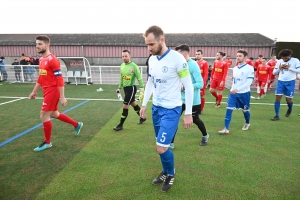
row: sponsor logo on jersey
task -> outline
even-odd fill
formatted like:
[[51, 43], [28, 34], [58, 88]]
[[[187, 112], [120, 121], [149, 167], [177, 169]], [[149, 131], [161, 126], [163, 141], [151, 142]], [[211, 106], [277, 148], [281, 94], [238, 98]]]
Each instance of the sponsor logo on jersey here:
[[218, 72], [222, 72], [222, 69], [220, 68], [215, 68], [215, 71]]
[[167, 83], [167, 80], [161, 79], [156, 79], [156, 83]]
[[39, 69], [39, 74], [42, 75], [46, 76], [47, 74], [47, 70], [41, 69]]
[[124, 80], [131, 80], [131, 76], [129, 76], [123, 75], [122, 78]]
[[265, 71], [259, 71], [259, 74], [267, 74], [267, 72]]

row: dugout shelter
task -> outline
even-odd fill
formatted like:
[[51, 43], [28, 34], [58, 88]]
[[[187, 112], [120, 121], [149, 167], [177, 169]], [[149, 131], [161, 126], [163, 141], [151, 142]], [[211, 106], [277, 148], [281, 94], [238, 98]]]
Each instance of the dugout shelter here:
[[60, 61], [61, 68], [63, 76], [65, 80], [68, 84], [76, 84], [76, 85], [80, 84], [84, 84], [88, 85], [92, 84], [91, 67], [89, 61], [84, 57], [57, 57]]

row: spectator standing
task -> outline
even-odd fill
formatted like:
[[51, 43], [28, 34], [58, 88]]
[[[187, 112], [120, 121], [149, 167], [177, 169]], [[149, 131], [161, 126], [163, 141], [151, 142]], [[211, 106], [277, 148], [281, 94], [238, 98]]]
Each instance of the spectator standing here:
[[0, 59], [0, 72], [1, 72], [3, 77], [3, 81], [7, 81], [7, 76], [8, 78], [7, 73], [5, 68], [5, 64], [4, 59], [6, 59], [2, 56]]
[[21, 82], [20, 75], [21, 69], [20, 64], [16, 58], [12, 64], [13, 65], [14, 65], [15, 76], [16, 78], [16, 82]]

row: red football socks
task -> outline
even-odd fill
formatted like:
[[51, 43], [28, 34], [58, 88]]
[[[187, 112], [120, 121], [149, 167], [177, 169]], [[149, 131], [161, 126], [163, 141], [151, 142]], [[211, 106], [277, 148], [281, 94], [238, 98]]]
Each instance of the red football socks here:
[[50, 119], [49, 121], [45, 122], [43, 122], [44, 134], [44, 139], [45, 137], [44, 141], [48, 143], [52, 142], [51, 141], [52, 129], [52, 123]]
[[78, 126], [78, 122], [77, 122], [68, 116], [64, 114], [60, 113], [57, 119], [58, 119], [66, 123], [72, 124], [75, 128], [76, 127]]

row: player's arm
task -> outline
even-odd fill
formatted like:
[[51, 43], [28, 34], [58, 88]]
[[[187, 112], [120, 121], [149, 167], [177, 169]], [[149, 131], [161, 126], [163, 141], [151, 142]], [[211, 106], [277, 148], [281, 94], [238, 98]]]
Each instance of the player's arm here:
[[151, 78], [151, 75], [150, 74], [148, 75], [149, 77], [145, 87], [144, 96], [141, 109], [140, 110], [140, 117], [144, 118], [148, 117], [145, 114], [147, 104], [152, 94], [154, 87], [154, 85]]
[[287, 66], [286, 64], [286, 70], [287, 68], [289, 72], [290, 71], [297, 73], [300, 73], [300, 64], [298, 59], [297, 62], [295, 64], [295, 68], [290, 66], [289, 62]]
[[179, 71], [178, 70], [178, 74], [180, 78], [185, 89], [185, 94], [186, 108], [185, 115], [192, 114], [192, 107], [193, 103], [194, 89], [191, 78], [188, 68], [185, 68]]
[[123, 83], [122, 72], [122, 66], [121, 64], [120, 71], [120, 79], [119, 83], [118, 90], [122, 88], [123, 87]]
[[225, 81], [227, 76], [228, 69], [228, 66], [227, 63], [223, 65], [223, 74], [222, 81], [226, 82]]
[[192, 70], [190, 67], [190, 73], [193, 78], [194, 78], [195, 82], [194, 84], [193, 82], [193, 88], [196, 89], [202, 89], [204, 84], [203, 79], [201, 75], [201, 72], [198, 66], [194, 66], [196, 67], [192, 67]]
[[271, 79], [273, 74], [273, 70], [270, 66], [268, 71], [269, 73], [269, 79], [271, 82]]
[[260, 70], [259, 69], [258, 67], [257, 70], [253, 73], [255, 73], [255, 77], [254, 75], [255, 80], [258, 80], [258, 75]]
[[63, 106], [65, 106], [67, 105], [67, 101], [64, 94], [64, 82], [62, 74], [60, 67], [60, 63], [58, 59], [51, 59], [53, 60], [49, 61], [54, 74], [56, 80], [56, 84], [59, 89], [60, 93], [60, 101]]
[[135, 69], [136, 74], [135, 74], [139, 83], [139, 88], [144, 88], [144, 85], [141, 73], [140, 72], [139, 68], [136, 64], [136, 71]]
[[208, 78], [208, 62], [206, 62], [203, 67], [203, 75], [202, 79], [203, 77], [203, 81], [205, 84]]
[[212, 72], [211, 70], [211, 75], [210, 79], [212, 80], [215, 72], [215, 63], [213, 63]]
[[276, 65], [273, 70], [273, 75], [278, 75], [281, 69], [281, 63], [279, 62], [277, 62]]
[[185, 114], [183, 118], [183, 124], [184, 128], [189, 128], [191, 127], [193, 123], [192, 112], [193, 101], [194, 95], [194, 90], [190, 74], [188, 69], [184, 69], [179, 71], [178, 72], [179, 76], [181, 79], [182, 83], [185, 88], [185, 99], [186, 107]]
[[35, 99], [36, 97], [36, 95], [38, 91], [41, 86], [40, 83], [37, 82], [33, 89], [33, 90], [29, 96], [29, 99]]

